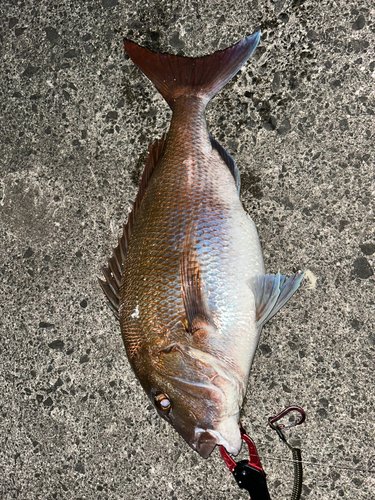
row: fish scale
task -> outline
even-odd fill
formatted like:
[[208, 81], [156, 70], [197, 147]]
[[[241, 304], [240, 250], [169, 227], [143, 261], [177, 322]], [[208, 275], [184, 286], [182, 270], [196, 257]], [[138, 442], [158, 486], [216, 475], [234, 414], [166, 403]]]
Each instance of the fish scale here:
[[[244, 64], [256, 47], [260, 36], [258, 32], [232, 47], [205, 57], [195, 59], [165, 54], [157, 54], [126, 40], [125, 48], [131, 58], [159, 90], [173, 111], [171, 124], [167, 136], [151, 146], [138, 195], [124, 232], [104, 274], [106, 282], [100, 282], [115, 314], [119, 317], [124, 343], [130, 363], [142, 386], [155, 405], [160, 416], [169, 422], [202, 457], [207, 458], [217, 444], [222, 445], [231, 453], [238, 454], [241, 444], [239, 415], [246, 389], [251, 365], [263, 324], [275, 314], [297, 289], [304, 273], [293, 275], [285, 282], [285, 276], [265, 274], [260, 242], [254, 223], [244, 210], [239, 197], [239, 172], [232, 158], [208, 133], [205, 117], [205, 109], [208, 102]], [[117, 270], [121, 273], [121, 284], [119, 288]], [[110, 270], [116, 269], [115, 277]]]
[[[254, 274], [262, 274], [264, 271], [258, 238], [251, 238], [255, 228], [244, 212], [237, 193], [233, 178], [223, 160], [212, 150], [204, 118], [203, 106], [195, 112], [183, 105], [183, 113], [174, 116], [162, 161], [151, 179], [133, 230], [127, 256], [130, 273], [125, 273], [121, 288], [121, 302], [125, 304], [120, 319], [126, 346], [128, 332], [133, 339], [140, 327], [144, 332], [152, 322], [154, 334], [159, 341], [160, 333], [167, 324], [172, 324], [185, 314], [181, 294], [180, 271], [180, 248], [185, 231], [191, 216], [194, 223], [196, 241], [202, 269], [203, 278], [210, 302], [211, 309], [215, 311], [217, 324], [238, 328], [238, 322], [245, 322], [247, 330], [249, 321], [243, 320], [242, 316], [249, 318], [252, 302], [252, 293], [245, 280]], [[227, 341], [220, 350], [227, 353], [229, 349], [240, 348], [233, 335], [223, 331]], [[138, 302], [141, 317], [136, 319], [131, 316]], [[237, 217], [243, 218], [240, 232], [233, 220]], [[228, 294], [235, 298], [229, 306], [224, 296]], [[147, 259], [140, 258], [142, 248], [147, 248]], [[237, 299], [244, 296], [245, 308]], [[249, 350], [250, 343], [245, 341], [243, 347]], [[250, 256], [255, 256], [255, 267], [250, 260]], [[183, 142], [177, 131], [183, 130]], [[220, 286], [218, 276], [225, 277]], [[191, 178], [190, 191], [186, 181]], [[148, 340], [154, 342], [150, 331]], [[187, 163], [191, 163], [189, 167], [180, 168]], [[257, 240], [254, 251], [252, 241]], [[252, 362], [249, 353], [248, 363]], [[245, 331], [240, 337], [244, 339]], [[217, 273], [219, 267], [222, 273]]]

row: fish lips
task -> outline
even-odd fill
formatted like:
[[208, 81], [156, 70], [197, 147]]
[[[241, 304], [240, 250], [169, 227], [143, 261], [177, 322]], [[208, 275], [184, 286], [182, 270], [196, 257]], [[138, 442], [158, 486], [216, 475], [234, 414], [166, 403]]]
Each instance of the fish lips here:
[[206, 430], [202, 430], [199, 435], [197, 442], [192, 445], [193, 449], [199, 453], [201, 457], [207, 459], [210, 455], [217, 444], [218, 444], [217, 439], [212, 433]]
[[213, 429], [206, 430], [202, 429], [196, 429], [197, 440], [193, 447], [203, 458], [208, 458], [215, 446], [220, 445], [224, 447], [228, 453], [235, 455], [239, 453], [241, 446], [241, 435], [238, 422], [231, 422], [230, 430], [230, 435], [224, 436], [219, 430]]

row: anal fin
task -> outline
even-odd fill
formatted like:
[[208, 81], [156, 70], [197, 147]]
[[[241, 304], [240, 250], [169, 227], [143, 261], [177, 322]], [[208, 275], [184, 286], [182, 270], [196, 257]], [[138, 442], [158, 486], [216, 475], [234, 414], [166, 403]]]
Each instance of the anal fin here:
[[123, 235], [118, 239], [118, 243], [117, 247], [113, 249], [112, 257], [108, 259], [108, 267], [103, 267], [102, 271], [105, 281], [98, 278], [99, 284], [103, 292], [108, 300], [109, 306], [114, 313], [117, 319], [119, 319], [119, 311], [120, 291], [123, 267], [125, 262], [129, 240], [140, 205], [149, 181], [163, 154], [165, 146], [166, 138], [165, 133], [160, 140], [156, 140], [150, 147], [149, 154], [143, 173], [138, 193], [131, 212], [129, 215], [127, 224], [123, 226]]
[[305, 273], [296, 273], [291, 276], [285, 281], [286, 275], [280, 275], [280, 273], [255, 276], [247, 282], [254, 292], [256, 308], [256, 318], [257, 326], [260, 328], [278, 312], [292, 296], [298, 288], [303, 278]]

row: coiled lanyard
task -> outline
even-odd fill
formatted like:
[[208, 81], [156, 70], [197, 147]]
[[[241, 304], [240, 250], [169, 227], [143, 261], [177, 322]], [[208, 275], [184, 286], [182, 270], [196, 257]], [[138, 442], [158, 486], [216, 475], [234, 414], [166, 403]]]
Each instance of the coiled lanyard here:
[[[223, 446], [220, 446], [220, 452], [226, 464], [236, 480], [240, 488], [247, 490], [250, 494], [250, 500], [271, 500], [266, 481], [266, 475], [263, 469], [254, 443], [241, 426], [240, 429], [242, 439], [247, 443], [249, 452], [249, 459], [236, 462], [231, 458]], [[274, 417], [270, 417], [268, 422], [271, 428], [275, 430], [280, 438], [292, 452], [294, 467], [294, 482], [291, 500], [299, 500], [301, 495], [303, 474], [302, 473], [302, 466], [301, 453], [300, 449], [292, 447], [287, 441], [281, 430], [302, 424], [305, 420], [306, 416], [304, 410], [297, 406], [290, 406], [278, 414]], [[277, 422], [292, 411], [298, 412], [301, 416], [298, 420], [284, 424], [277, 424]]]

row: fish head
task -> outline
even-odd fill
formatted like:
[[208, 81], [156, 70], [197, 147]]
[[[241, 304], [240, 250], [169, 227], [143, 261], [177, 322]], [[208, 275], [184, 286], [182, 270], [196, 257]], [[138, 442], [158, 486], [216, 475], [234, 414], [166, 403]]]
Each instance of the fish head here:
[[229, 453], [237, 455], [241, 447], [241, 436], [239, 426], [239, 413], [245, 392], [244, 382], [236, 371], [214, 355], [188, 345], [179, 343], [172, 343], [166, 348], [158, 351], [156, 355], [152, 357], [152, 371], [149, 383], [148, 392], [160, 416], [171, 424], [194, 450], [198, 452], [203, 458], [207, 458], [211, 453], [216, 445], [223, 445]]

